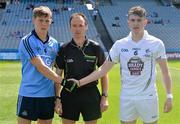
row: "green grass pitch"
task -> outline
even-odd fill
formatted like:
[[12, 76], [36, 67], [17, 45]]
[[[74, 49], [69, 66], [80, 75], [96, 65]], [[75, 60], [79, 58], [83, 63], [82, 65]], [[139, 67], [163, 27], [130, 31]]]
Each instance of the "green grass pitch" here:
[[[1, 61], [0, 64], [0, 124], [15, 124], [16, 122], [16, 104], [18, 92], [21, 76], [21, 66], [20, 62], [13, 62]], [[163, 113], [163, 105], [166, 97], [165, 96], [165, 90], [164, 90], [160, 72], [158, 65], [157, 68], [157, 84], [159, 96], [160, 111], [160, 115], [159, 124], [180, 124], [180, 96], [179, 98], [180, 90], [180, 62], [178, 61], [169, 61], [168, 63], [173, 82], [173, 90], [174, 98], [173, 111], [167, 114]], [[103, 112], [103, 117], [98, 122], [98, 124], [120, 124], [119, 121], [119, 94], [120, 90], [119, 75], [119, 65], [115, 65], [111, 71], [109, 73], [110, 84], [109, 91], [109, 108], [104, 114]], [[60, 123], [60, 119], [55, 113], [55, 117], [53, 123], [54, 124], [62, 124]], [[82, 118], [77, 124], [83, 124]], [[140, 120], [138, 120], [138, 124], [142, 124]]]

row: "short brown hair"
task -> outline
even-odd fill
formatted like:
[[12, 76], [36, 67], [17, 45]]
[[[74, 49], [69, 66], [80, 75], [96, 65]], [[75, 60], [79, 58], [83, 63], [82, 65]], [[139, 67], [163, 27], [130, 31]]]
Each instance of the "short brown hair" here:
[[74, 17], [79, 16], [83, 17], [83, 18], [85, 21], [85, 25], [89, 24], [88, 23], [87, 18], [83, 13], [73, 13], [70, 18], [69, 23], [71, 26], [71, 22]]
[[128, 19], [130, 15], [136, 15], [140, 17], [146, 17], [146, 13], [147, 14], [145, 9], [143, 7], [139, 6], [135, 6], [131, 8], [128, 12]]
[[40, 6], [33, 9], [33, 16], [34, 18], [39, 17], [46, 16], [44, 17], [50, 16], [52, 19], [52, 13], [50, 9], [48, 8], [50, 7], [44, 6]]

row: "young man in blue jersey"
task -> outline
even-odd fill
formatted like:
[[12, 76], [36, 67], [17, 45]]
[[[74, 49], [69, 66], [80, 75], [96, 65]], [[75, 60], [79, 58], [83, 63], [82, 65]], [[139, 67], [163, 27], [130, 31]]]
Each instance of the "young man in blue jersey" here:
[[41, 6], [34, 8], [33, 13], [33, 18], [34, 30], [30, 33], [24, 37], [22, 39], [19, 46], [19, 54], [21, 59], [22, 65], [22, 78], [18, 97], [17, 108], [18, 124], [31, 124], [31, 121], [38, 121], [38, 124], [52, 124], [52, 119], [54, 115], [54, 104], [55, 98], [54, 89], [54, 85], [53, 81], [60, 84], [63, 79], [55, 73], [51, 69], [55, 60], [58, 50], [58, 44], [55, 39], [48, 35], [48, 30], [52, 22], [52, 12], [47, 6]]

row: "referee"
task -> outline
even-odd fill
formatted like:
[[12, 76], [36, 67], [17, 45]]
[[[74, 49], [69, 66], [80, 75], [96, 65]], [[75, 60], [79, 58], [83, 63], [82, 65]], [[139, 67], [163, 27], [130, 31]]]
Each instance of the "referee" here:
[[[87, 19], [85, 15], [81, 13], [74, 13], [70, 18], [70, 29], [73, 37], [71, 41], [62, 45], [56, 59], [56, 63], [60, 74], [64, 74], [65, 79], [73, 78], [80, 79], [88, 75], [96, 69], [96, 66], [100, 67], [105, 60], [105, 56], [103, 51], [99, 44], [91, 40], [86, 37], [86, 32], [88, 29], [88, 24]], [[108, 106], [107, 94], [108, 86], [108, 78], [106, 74], [105, 76], [101, 78], [102, 95], [99, 91], [97, 87], [98, 81], [94, 81], [87, 85], [81, 87], [72, 92], [70, 92], [64, 88], [60, 92], [60, 86], [56, 84], [56, 94], [57, 96], [55, 109], [58, 114], [62, 117], [62, 124], [75, 124], [75, 122], [79, 120], [80, 112], [86, 124], [97, 124], [97, 120], [102, 117], [101, 112], [107, 110]]]

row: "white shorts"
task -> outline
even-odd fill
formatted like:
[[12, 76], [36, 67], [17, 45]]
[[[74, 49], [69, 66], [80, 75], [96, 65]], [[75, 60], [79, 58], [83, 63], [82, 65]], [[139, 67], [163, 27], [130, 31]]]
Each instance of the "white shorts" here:
[[159, 114], [158, 99], [156, 98], [152, 98], [154, 99], [136, 99], [138, 100], [132, 99], [121, 99], [120, 104], [120, 116], [121, 120], [127, 122], [135, 120], [139, 117], [144, 121], [142, 122], [149, 123], [153, 122], [157, 120], [158, 120], [159, 116]]

